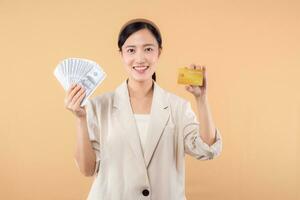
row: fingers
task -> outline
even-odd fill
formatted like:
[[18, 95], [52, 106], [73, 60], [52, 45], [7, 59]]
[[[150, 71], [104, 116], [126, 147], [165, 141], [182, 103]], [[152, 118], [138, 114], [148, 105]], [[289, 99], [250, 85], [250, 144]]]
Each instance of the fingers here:
[[74, 88], [75, 88], [79, 85], [75, 84], [72, 84], [69, 88], [66, 93], [66, 98], [70, 95]]
[[73, 90], [76, 89], [77, 85], [76, 84], [72, 84], [70, 88], [67, 90], [65, 98], [65, 104], [66, 104], [70, 101], [71, 97], [70, 96]]
[[76, 95], [77, 96], [75, 101], [75, 96], [74, 99], [74, 106], [75, 108], [79, 108], [81, 103], [84, 98], [86, 94], [85, 93], [85, 89], [82, 89], [79, 93], [78, 91], [78, 96]]
[[78, 84], [79, 85], [75, 84], [77, 85], [70, 87], [70, 89], [68, 91], [66, 95], [65, 102], [66, 104], [70, 102], [76, 93], [80, 90], [81, 86]]
[[191, 69], [196, 69], [196, 65], [193, 63], [191, 64], [186, 68]]
[[[189, 69], [202, 70], [203, 72], [203, 83], [202, 87], [207, 87], [207, 77], [206, 66], [202, 65], [198, 65], [193, 63], [188, 66], [184, 68]], [[186, 87], [186, 91], [187, 90], [191, 92], [195, 89], [193, 88], [197, 86], [189, 85], [190, 86]]]
[[74, 84], [76, 85], [72, 85], [67, 92], [65, 99], [65, 106], [68, 110], [69, 109], [74, 106], [74, 105], [80, 96], [84, 93], [85, 89], [81, 86], [78, 84]]
[[78, 84], [70, 93], [69, 96], [70, 100], [73, 99], [74, 95], [78, 94], [77, 93], [81, 88], [82, 87]]
[[80, 88], [80, 89], [75, 95], [72, 99], [70, 103], [71, 105], [75, 105], [79, 98], [85, 93], [85, 89], [84, 88]]
[[73, 83], [67, 91], [67, 95], [68, 94], [75, 88], [76, 85], [77, 87], [77, 84]]
[[197, 65], [193, 63], [191, 64], [187, 67], [185, 68], [192, 69], [202, 70], [205, 71], [206, 70], [206, 66], [202, 65]]
[[204, 79], [206, 79], [207, 78], [206, 73], [207, 73], [206, 70], [206, 66], [202, 65], [191, 64], [187, 67], [185, 68], [192, 69], [202, 70], [203, 72]]
[[196, 65], [196, 69], [204, 71], [206, 68], [204, 65]]
[[191, 92], [195, 91], [193, 89], [193, 86], [191, 85], [186, 85], [185, 88], [187, 91]]

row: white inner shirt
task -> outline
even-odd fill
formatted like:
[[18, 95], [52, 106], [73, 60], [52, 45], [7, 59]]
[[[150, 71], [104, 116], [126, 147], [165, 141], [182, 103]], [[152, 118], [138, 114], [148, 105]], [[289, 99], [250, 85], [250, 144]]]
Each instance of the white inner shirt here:
[[150, 114], [134, 114], [135, 119], [137, 126], [140, 138], [143, 150], [143, 152], [145, 152], [144, 149], [146, 141], [147, 135], [148, 126], [150, 118]]

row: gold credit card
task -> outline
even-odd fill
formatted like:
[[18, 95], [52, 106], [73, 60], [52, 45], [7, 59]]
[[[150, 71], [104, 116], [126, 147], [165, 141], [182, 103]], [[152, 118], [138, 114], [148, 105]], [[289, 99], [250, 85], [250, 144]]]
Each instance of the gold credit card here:
[[203, 84], [203, 71], [199, 69], [193, 69], [183, 68], [179, 68], [178, 78], [177, 82], [178, 84], [193, 85], [202, 86]]

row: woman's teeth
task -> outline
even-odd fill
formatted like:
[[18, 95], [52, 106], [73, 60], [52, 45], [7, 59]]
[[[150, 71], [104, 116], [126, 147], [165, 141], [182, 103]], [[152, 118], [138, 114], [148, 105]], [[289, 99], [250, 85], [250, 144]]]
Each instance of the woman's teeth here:
[[149, 68], [149, 66], [144, 66], [142, 67], [133, 67], [136, 71], [141, 72], [143, 72]]

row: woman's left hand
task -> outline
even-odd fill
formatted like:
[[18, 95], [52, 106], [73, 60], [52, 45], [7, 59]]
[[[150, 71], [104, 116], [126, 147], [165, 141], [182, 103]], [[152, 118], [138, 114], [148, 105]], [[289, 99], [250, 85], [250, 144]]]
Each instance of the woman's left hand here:
[[202, 86], [186, 85], [185, 88], [188, 92], [192, 93], [195, 97], [195, 98], [206, 99], [207, 91], [207, 79], [206, 68], [207, 67], [198, 65], [192, 64], [186, 68], [193, 69], [201, 69], [203, 72], [203, 84]]

